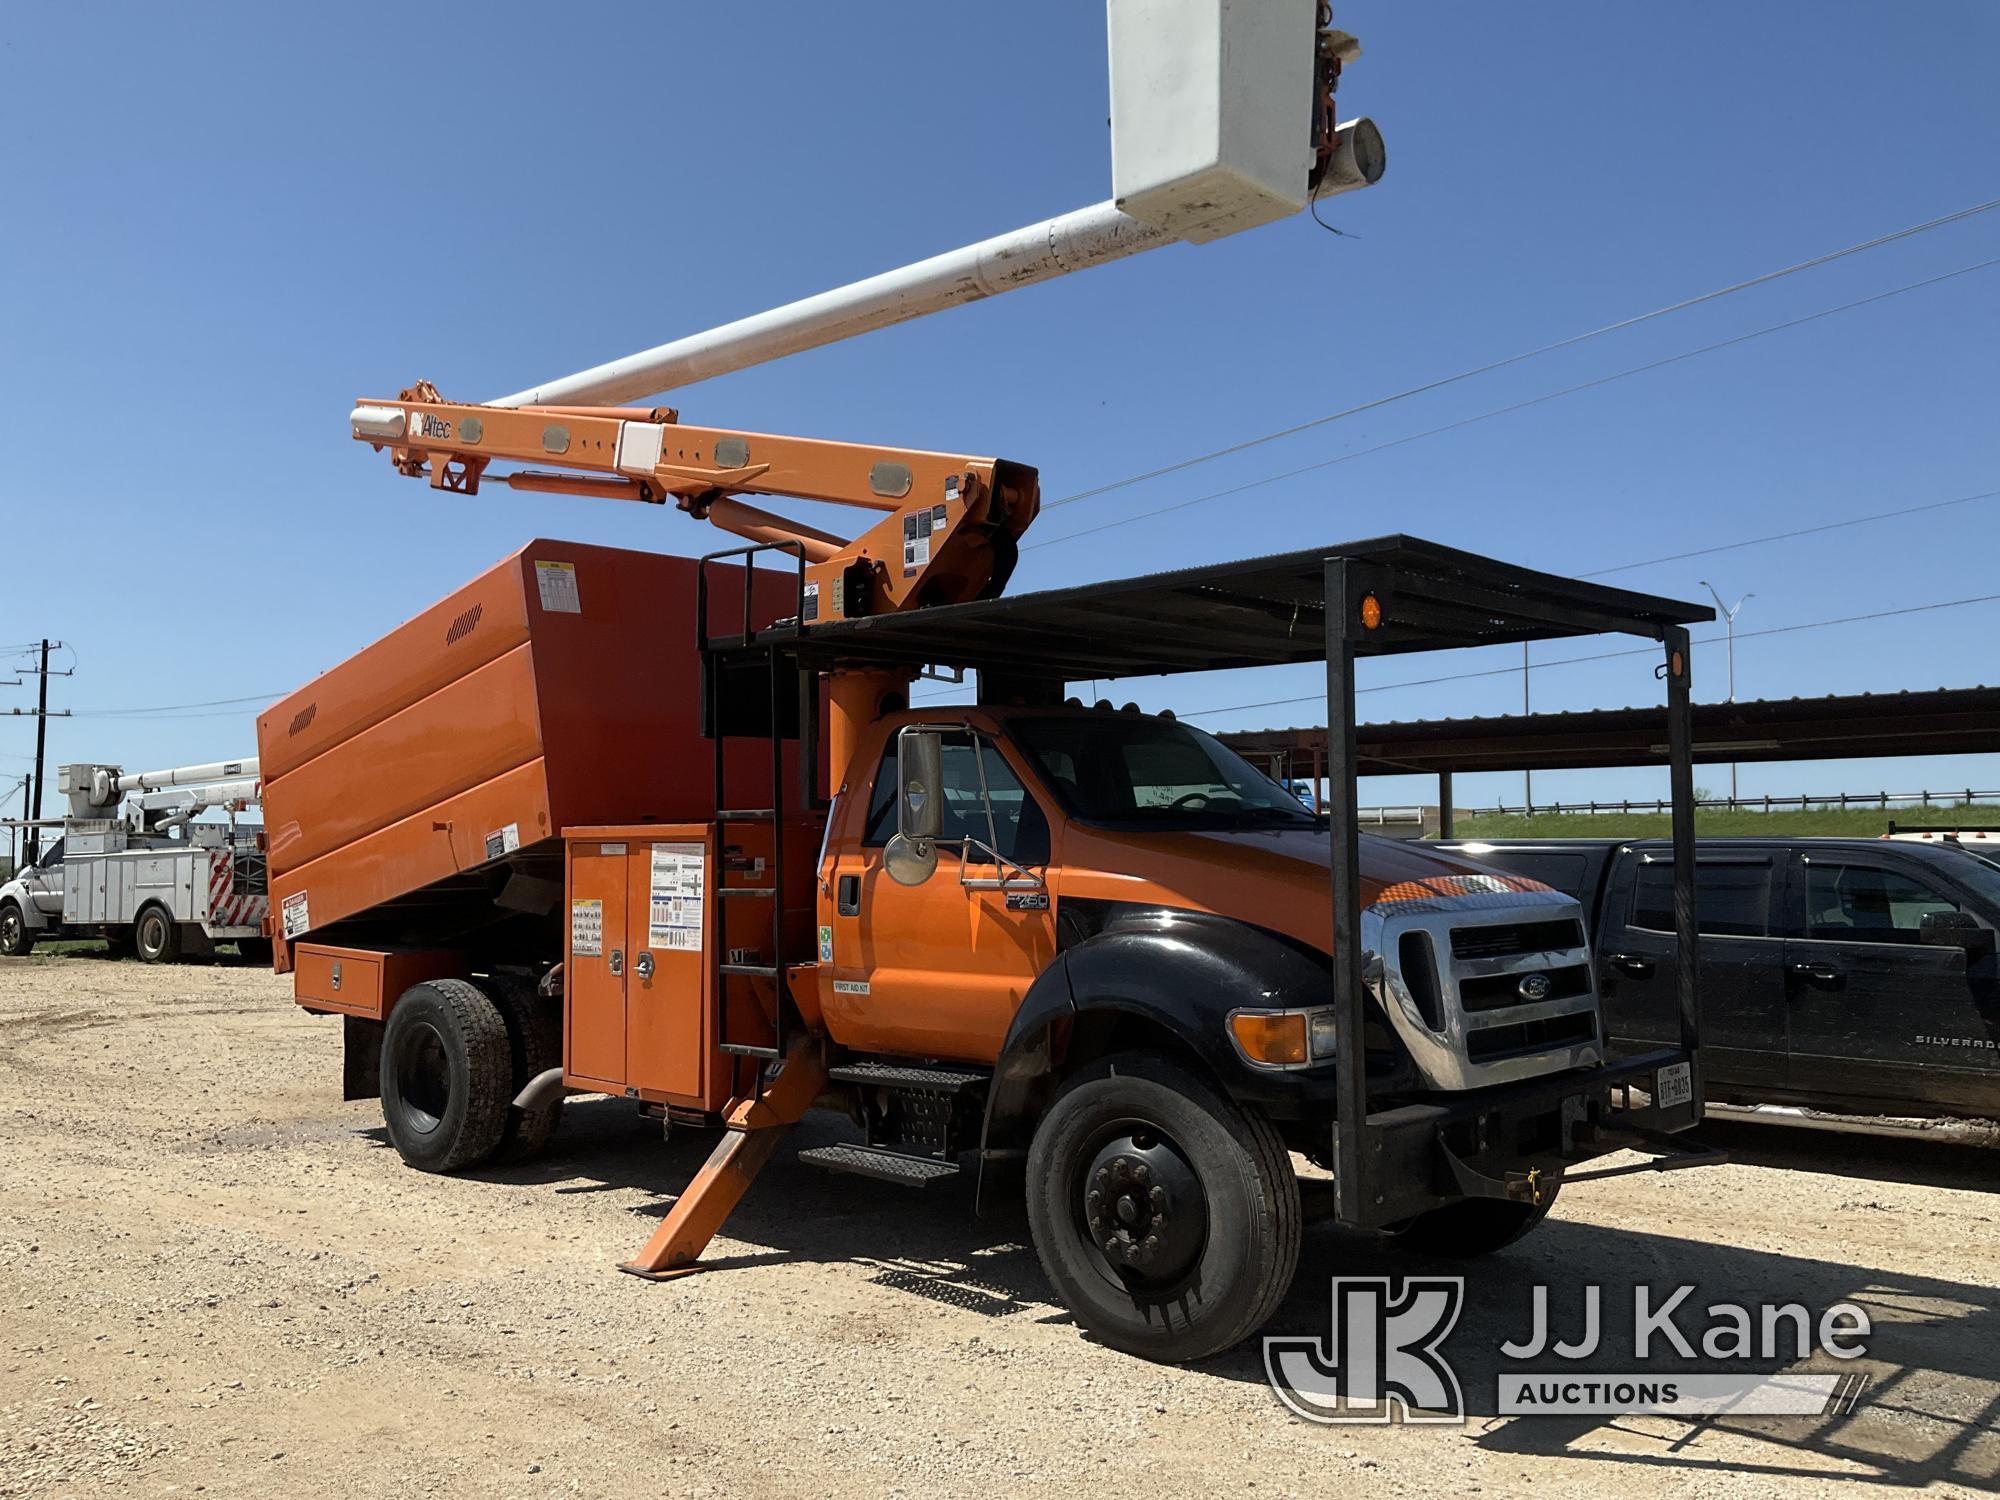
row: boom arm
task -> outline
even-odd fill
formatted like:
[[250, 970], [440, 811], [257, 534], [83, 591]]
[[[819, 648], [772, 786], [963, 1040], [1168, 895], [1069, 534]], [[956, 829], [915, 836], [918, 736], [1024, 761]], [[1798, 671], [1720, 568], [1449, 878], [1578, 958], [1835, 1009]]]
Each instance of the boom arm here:
[[[753, 540], [799, 545], [808, 564], [805, 622], [990, 597], [1003, 588], [1040, 499], [1036, 470], [1002, 460], [687, 426], [669, 408], [501, 407], [446, 402], [426, 382], [389, 401], [362, 401], [350, 415], [353, 437], [389, 451], [396, 470], [411, 477], [427, 475], [433, 488], [475, 495], [483, 478], [530, 490], [563, 492], [666, 504]], [[851, 542], [735, 500], [747, 492], [849, 505], [887, 514]], [[493, 461], [553, 466], [488, 473]]]

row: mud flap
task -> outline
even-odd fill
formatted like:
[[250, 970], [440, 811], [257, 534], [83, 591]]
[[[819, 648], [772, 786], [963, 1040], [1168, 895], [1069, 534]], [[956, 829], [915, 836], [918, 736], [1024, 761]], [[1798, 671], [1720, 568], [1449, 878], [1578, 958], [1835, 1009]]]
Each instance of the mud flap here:
[[380, 1097], [381, 1052], [385, 1023], [350, 1015], [343, 1018], [343, 1101]]

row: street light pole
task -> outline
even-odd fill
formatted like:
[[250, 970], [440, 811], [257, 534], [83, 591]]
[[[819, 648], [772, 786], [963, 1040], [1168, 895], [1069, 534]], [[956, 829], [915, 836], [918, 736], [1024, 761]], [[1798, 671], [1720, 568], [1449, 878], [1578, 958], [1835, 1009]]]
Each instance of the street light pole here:
[[[1530, 672], [1529, 643], [1523, 641], [1523, 713], [1525, 717], [1531, 712], [1530, 697]], [[1533, 811], [1532, 784], [1532, 770], [1524, 767], [1524, 813], [1531, 818]]]
[[[1727, 662], [1727, 701], [1732, 705], [1736, 702], [1734, 676], [1734, 658], [1733, 654], [1734, 626], [1738, 612], [1749, 599], [1755, 597], [1754, 593], [1745, 593], [1733, 607], [1726, 605], [1712, 583], [1701, 579], [1702, 585], [1709, 591], [1725, 621]], [[1734, 811], [1738, 795], [1737, 764], [1732, 762], [1730, 768], [1730, 792], [1731, 810]]]

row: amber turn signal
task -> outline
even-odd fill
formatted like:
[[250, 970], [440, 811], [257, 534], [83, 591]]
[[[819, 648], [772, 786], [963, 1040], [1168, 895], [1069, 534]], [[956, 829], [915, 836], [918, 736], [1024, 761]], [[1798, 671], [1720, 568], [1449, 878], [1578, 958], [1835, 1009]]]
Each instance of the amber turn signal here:
[[1308, 1061], [1308, 1029], [1305, 1015], [1300, 1012], [1259, 1013], [1246, 1011], [1232, 1014], [1229, 1023], [1236, 1045], [1250, 1061], [1273, 1065], [1298, 1065]]

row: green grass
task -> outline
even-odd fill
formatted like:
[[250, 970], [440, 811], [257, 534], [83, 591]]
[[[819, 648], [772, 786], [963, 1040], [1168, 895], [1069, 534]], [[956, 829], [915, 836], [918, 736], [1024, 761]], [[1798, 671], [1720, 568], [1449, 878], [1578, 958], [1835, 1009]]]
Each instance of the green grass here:
[[[1902, 828], [1973, 826], [2000, 826], [2000, 806], [1978, 805], [1907, 807], [1884, 813], [1878, 808], [1789, 810], [1769, 812], [1717, 809], [1697, 810], [1696, 833], [1713, 836], [1828, 836], [1873, 837], [1886, 833], [1891, 818]], [[1615, 812], [1457, 817], [1454, 836], [1465, 838], [1626, 838], [1667, 837], [1671, 832], [1668, 814], [1649, 812], [1627, 814]]]

